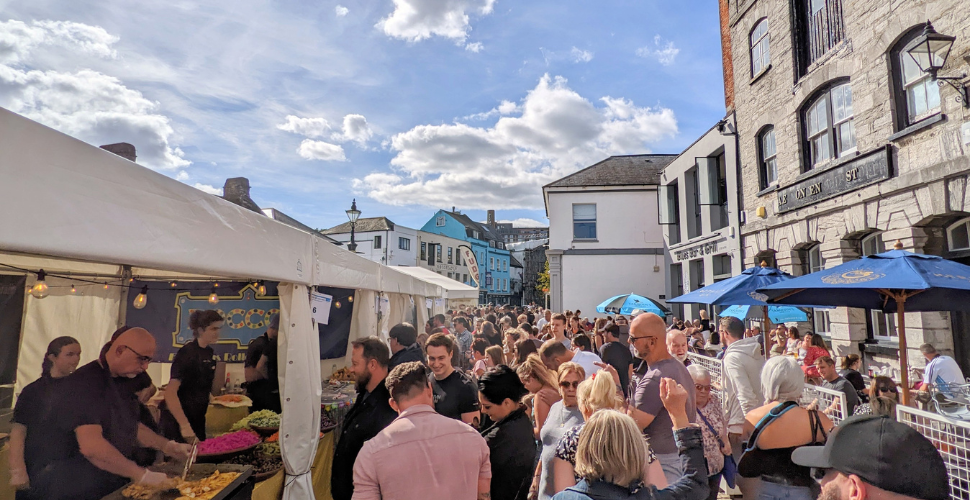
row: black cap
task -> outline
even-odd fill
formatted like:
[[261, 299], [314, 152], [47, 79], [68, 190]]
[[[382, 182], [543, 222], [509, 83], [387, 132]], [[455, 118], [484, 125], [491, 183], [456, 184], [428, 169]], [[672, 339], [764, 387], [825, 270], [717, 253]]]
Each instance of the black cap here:
[[919, 499], [930, 500], [948, 500], [950, 496], [947, 470], [942, 457], [932, 443], [915, 429], [884, 416], [857, 416], [844, 420], [832, 433], [824, 446], [804, 446], [796, 449], [792, 454], [792, 461], [798, 465], [815, 468], [834, 469], [845, 474], [854, 474], [867, 483], [887, 491]]

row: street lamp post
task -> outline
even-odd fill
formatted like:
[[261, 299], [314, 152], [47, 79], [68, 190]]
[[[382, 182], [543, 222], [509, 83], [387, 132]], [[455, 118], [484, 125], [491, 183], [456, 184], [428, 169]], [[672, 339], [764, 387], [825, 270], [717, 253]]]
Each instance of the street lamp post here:
[[348, 245], [348, 249], [352, 252], [356, 253], [357, 245], [355, 241], [355, 235], [356, 223], [361, 213], [356, 206], [356, 201], [354, 198], [352, 205], [350, 209], [346, 211], [351, 227], [351, 237], [350, 242]]
[[931, 23], [927, 21], [923, 33], [908, 44], [903, 49], [914, 61], [922, 72], [928, 73], [941, 87], [944, 83], [957, 91], [957, 101], [962, 103], [965, 108], [970, 108], [970, 93], [963, 81], [968, 76], [965, 72], [957, 76], [941, 76], [937, 73], [943, 68], [948, 58], [956, 37], [941, 34], [935, 31]]

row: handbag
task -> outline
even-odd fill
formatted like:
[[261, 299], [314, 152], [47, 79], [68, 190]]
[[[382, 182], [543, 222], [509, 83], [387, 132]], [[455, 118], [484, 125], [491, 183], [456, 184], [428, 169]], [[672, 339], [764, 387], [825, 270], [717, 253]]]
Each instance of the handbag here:
[[[736, 488], [737, 465], [732, 455], [724, 454], [724, 464], [721, 472], [722, 476], [729, 487], [732, 488]], [[698, 415], [703, 421], [710, 431], [714, 434], [723, 449], [724, 444], [723, 440], [712, 425], [702, 413], [698, 410]]]

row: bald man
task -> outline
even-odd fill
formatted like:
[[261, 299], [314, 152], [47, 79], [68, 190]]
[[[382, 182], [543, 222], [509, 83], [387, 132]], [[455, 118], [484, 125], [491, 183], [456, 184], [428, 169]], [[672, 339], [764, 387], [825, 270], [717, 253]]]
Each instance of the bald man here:
[[662, 318], [652, 313], [645, 313], [636, 317], [630, 326], [630, 335], [629, 339], [637, 357], [643, 361], [633, 372], [630, 384], [630, 414], [648, 438], [652, 449], [660, 462], [669, 484], [673, 484], [684, 475], [678, 450], [673, 433], [673, 423], [660, 398], [660, 379], [671, 378], [687, 389], [688, 397], [686, 412], [692, 424], [696, 416], [695, 397], [693, 380], [683, 363], [672, 357], [668, 351], [665, 341], [667, 337], [666, 325]]
[[688, 358], [687, 354], [688, 350], [688, 342], [686, 334], [682, 331], [678, 330], [673, 330], [668, 332], [666, 338], [666, 343], [669, 354], [686, 366], [688, 363]]
[[169, 481], [164, 474], [148, 471], [131, 460], [138, 446], [158, 450], [171, 457], [186, 459], [192, 447], [164, 439], [139, 422], [139, 407], [126, 382], [144, 373], [156, 350], [155, 338], [143, 328], [132, 328], [122, 333], [104, 350], [100, 358], [80, 368], [60, 386], [54, 410], [56, 422], [50, 436], [60, 445], [58, 458], [31, 482], [40, 499], [52, 500], [98, 500], [130, 482], [148, 485], [162, 485]]

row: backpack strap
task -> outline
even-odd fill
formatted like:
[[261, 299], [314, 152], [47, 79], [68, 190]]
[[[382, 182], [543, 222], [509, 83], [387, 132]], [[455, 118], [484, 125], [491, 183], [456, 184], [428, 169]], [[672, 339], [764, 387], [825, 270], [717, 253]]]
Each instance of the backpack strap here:
[[773, 408], [759, 421], [751, 435], [745, 448], [745, 452], [750, 451], [756, 448], [761, 433], [769, 424], [791, 409], [798, 406], [798, 402], [789, 401], [780, 404]]

